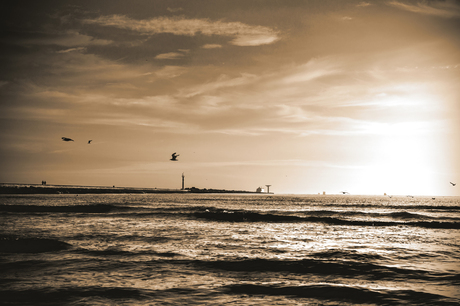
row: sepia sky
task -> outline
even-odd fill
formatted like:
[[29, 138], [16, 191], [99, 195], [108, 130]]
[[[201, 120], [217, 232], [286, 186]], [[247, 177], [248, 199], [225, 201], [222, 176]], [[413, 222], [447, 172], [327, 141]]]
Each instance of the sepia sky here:
[[[460, 1], [383, 0], [379, 1], [288, 1], [266, 0], [198, 1], [112, 0], [68, 1], [18, 1], [0, 4], [1, 21], [0, 54], [0, 182], [64, 184], [172, 188], [181, 188], [181, 173], [185, 174], [186, 187], [251, 190], [271, 184], [270, 191], [277, 193], [325, 193], [425, 195], [460, 195], [460, 185], [453, 187], [449, 182], [460, 182]], [[180, 154], [177, 162], [169, 161], [173, 152]], [[60, 137], [71, 137], [75, 142], [63, 142]]]

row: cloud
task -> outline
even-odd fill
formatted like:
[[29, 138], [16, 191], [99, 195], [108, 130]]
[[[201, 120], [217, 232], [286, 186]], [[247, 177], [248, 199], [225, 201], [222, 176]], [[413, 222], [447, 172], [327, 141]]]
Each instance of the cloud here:
[[44, 45], [55, 45], [67, 47], [72, 47], [96, 45], [107, 45], [113, 42], [109, 40], [97, 39], [91, 36], [85, 35], [73, 30], [70, 30], [63, 33], [38, 35], [34, 38], [20, 39], [19, 43], [25, 44]]
[[242, 46], [256, 46], [261, 45], [270, 44], [278, 40], [278, 37], [274, 35], [266, 35], [262, 33], [257, 33], [259, 34], [255, 34], [237, 35], [237, 36], [231, 43], [235, 45]]
[[366, 2], [362, 1], [364, 2], [359, 2], [361, 3], [357, 4], [357, 7], [366, 7], [372, 5], [370, 3]]
[[207, 44], [203, 46], [202, 47], [202, 48], [207, 49], [222, 48], [222, 45], [218, 44]]
[[184, 57], [184, 54], [176, 52], [170, 52], [168, 53], [160, 54], [156, 56], [155, 55], [155, 59], [179, 59]]
[[174, 13], [178, 12], [183, 11], [183, 8], [169, 8], [168, 6], [167, 10], [170, 12]]
[[287, 84], [292, 83], [299, 83], [311, 81], [325, 76], [337, 74], [340, 72], [340, 68], [335, 67], [336, 63], [325, 58], [319, 60], [317, 59], [313, 59], [290, 72], [282, 81]]
[[184, 67], [176, 66], [166, 66], [161, 69], [155, 72], [156, 75], [161, 78], [173, 78], [181, 75], [187, 71], [188, 70]]
[[240, 46], [255, 46], [274, 43], [279, 39], [278, 32], [268, 27], [248, 25], [240, 22], [227, 22], [217, 21], [213, 22], [206, 19], [188, 19], [176, 17], [172, 18], [164, 17], [160, 17], [148, 20], [136, 20], [120, 15], [113, 15], [111, 16], [104, 16], [94, 19], [85, 19], [84, 23], [104, 26], [108, 26], [135, 31], [145, 35], [152, 35], [162, 33], [170, 33], [175, 35], [194, 36], [199, 34], [209, 36], [216, 35], [234, 37], [231, 43]]
[[129, 115], [110, 116], [105, 117], [101, 116], [97, 118], [93, 118], [86, 121], [89, 124], [108, 125], [120, 127], [121, 126], [136, 126], [152, 128], [163, 129], [167, 130], [170, 132], [179, 132], [184, 133], [184, 131], [190, 133], [196, 132], [191, 125], [177, 121], [170, 120], [159, 118], [143, 118], [139, 116]]
[[86, 49], [86, 47], [79, 47], [75, 48], [71, 48], [63, 50], [57, 51], [57, 53], [67, 53], [77, 51], [85, 51]]
[[225, 75], [221, 75], [216, 81], [202, 84], [180, 90], [178, 96], [188, 98], [199, 95], [208, 95], [217, 90], [223, 88], [236, 87], [250, 84], [251, 83], [258, 79], [257, 76], [250, 74], [243, 74], [240, 76], [235, 78], [231, 78]]
[[393, 1], [389, 3], [389, 4], [398, 8], [412, 12], [427, 15], [431, 15], [446, 18], [460, 17], [460, 5], [453, 1], [421, 2], [416, 5], [406, 4], [397, 1]]

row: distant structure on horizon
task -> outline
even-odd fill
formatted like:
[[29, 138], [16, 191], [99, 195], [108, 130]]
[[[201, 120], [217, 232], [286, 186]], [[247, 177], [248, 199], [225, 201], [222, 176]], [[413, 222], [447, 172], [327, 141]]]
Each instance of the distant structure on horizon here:
[[[256, 190], [256, 193], [265, 193], [265, 191], [264, 189], [259, 186]], [[267, 191], [266, 193], [269, 193], [269, 187], [272, 185], [264, 185], [267, 187]]]
[[182, 175], [182, 186], [181, 190], [184, 190], [184, 179], [185, 177], [183, 172]]
[[267, 188], [267, 193], [269, 193], [269, 189], [271, 185], [265, 185]]

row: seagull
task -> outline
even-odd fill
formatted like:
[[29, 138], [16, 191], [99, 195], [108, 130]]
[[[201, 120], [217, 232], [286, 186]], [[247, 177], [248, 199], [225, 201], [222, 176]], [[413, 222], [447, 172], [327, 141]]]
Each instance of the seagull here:
[[63, 141], [69, 142], [70, 141], [75, 141], [73, 139], [65, 137], [61, 137]]
[[169, 160], [174, 161], [178, 161], [177, 158], [179, 155], [178, 153], [177, 155], [175, 151], [172, 155], [172, 158]]
[[349, 192], [345, 191], [341, 191], [342, 194], [349, 194]]
[[90, 144], [92, 141], [93, 140], [88, 140], [88, 144]]
[[452, 183], [452, 186], [456, 186], [456, 183], [454, 183], [450, 182], [451, 185]]

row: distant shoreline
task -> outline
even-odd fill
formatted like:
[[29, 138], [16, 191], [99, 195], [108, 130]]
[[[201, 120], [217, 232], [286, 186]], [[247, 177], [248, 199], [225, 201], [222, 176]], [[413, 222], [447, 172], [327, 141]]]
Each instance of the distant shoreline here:
[[65, 185], [52, 185], [30, 184], [22, 184], [0, 183], [0, 194], [121, 194], [125, 193], [132, 194], [146, 194], [157, 193], [161, 194], [168, 193], [233, 193], [260, 194], [269, 194], [267, 193], [262, 193], [238, 190], [212, 189], [203, 189], [192, 187], [184, 190], [178, 189], [150, 188], [125, 187], [93, 186]]

